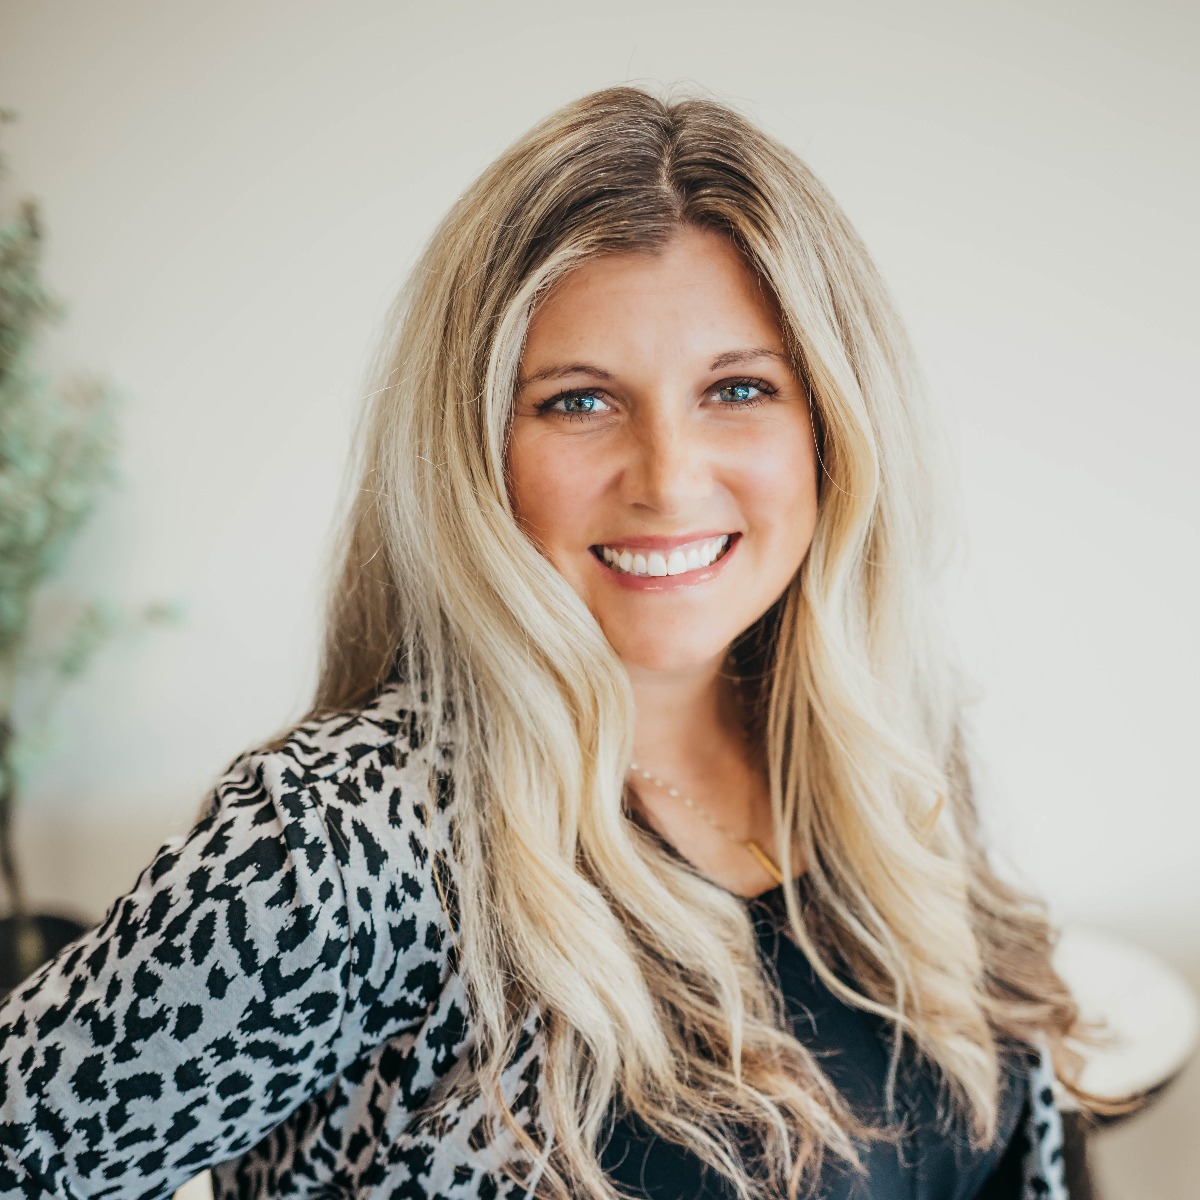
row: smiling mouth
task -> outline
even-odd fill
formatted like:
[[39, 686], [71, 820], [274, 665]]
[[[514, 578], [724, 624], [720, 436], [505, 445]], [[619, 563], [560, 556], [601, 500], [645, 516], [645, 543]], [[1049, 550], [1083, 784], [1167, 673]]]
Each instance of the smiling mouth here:
[[635, 549], [624, 547], [619, 544], [592, 546], [590, 551], [606, 566], [616, 573], [648, 578], [684, 575], [703, 570], [725, 556], [738, 534], [727, 534], [679, 545], [668, 551]]

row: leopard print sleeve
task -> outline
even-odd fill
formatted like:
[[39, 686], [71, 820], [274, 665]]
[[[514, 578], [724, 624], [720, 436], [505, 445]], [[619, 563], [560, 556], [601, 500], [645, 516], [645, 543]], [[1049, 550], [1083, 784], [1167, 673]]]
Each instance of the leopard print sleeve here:
[[445, 984], [444, 918], [429, 876], [434, 864], [415, 780], [396, 771], [395, 721], [384, 728], [370, 726], [371, 742], [348, 742], [328, 725], [295, 734], [282, 751], [250, 752], [234, 761], [212, 792], [201, 820], [186, 834], [169, 839], [101, 922], [35, 973], [0, 1005], [0, 1197], [162, 1198], [202, 1170], [243, 1154], [373, 1047], [392, 1037], [402, 1059], [403, 1038], [426, 1019]]
[[1029, 1076], [1029, 1097], [1023, 1129], [1025, 1141], [1023, 1200], [1069, 1200], [1065, 1177], [1062, 1118], [1055, 1097], [1056, 1078], [1048, 1051], [1043, 1048], [1031, 1066]]

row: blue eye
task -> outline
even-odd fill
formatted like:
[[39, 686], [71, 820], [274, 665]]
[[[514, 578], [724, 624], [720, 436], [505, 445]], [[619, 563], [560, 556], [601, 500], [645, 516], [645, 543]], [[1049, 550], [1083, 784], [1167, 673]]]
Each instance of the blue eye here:
[[756, 385], [745, 382], [726, 385], [718, 390], [718, 395], [730, 394], [733, 403], [744, 403], [755, 398], [752, 394], [760, 390]]
[[561, 401], [564, 406], [563, 411], [570, 413], [589, 413], [595, 411], [598, 403], [598, 397], [590, 395], [570, 395], [562, 397]]
[[746, 410], [754, 408], [777, 394], [778, 389], [764, 379], [750, 377], [731, 379], [716, 385], [710, 395], [717, 396], [720, 407], [735, 408]]
[[537, 406], [537, 410], [540, 414], [549, 412], [570, 417], [582, 419], [607, 411], [608, 407], [598, 394], [586, 391], [566, 392], [550, 398]]

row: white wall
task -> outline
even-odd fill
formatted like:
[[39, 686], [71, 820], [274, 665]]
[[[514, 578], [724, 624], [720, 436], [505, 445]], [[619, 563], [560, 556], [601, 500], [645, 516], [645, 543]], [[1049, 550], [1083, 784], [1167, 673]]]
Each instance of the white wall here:
[[[85, 530], [43, 614], [47, 629], [74, 595], [108, 594], [133, 603], [179, 595], [191, 608], [189, 624], [108, 650], [62, 710], [65, 749], [23, 801], [22, 842], [37, 899], [99, 916], [167, 835], [185, 828], [211, 779], [244, 746], [298, 713], [314, 677], [320, 569], [366, 359], [387, 302], [437, 218], [487, 160], [556, 104], [616, 81], [694, 81], [735, 102], [806, 157], [839, 197], [877, 256], [914, 331], [931, 384], [958, 432], [969, 548], [955, 582], [954, 623], [983, 694], [974, 719], [989, 768], [983, 794], [996, 839], [1013, 871], [1049, 896], [1057, 916], [1124, 934], [1158, 951], [1200, 985], [1200, 809], [1195, 770], [1200, 559], [1196, 327], [1200, 9], [1170, 2], [731, 4], [641, 0], [575, 8], [533, 0], [497, 4], [315, 3], [5, 0], [0, 9], [0, 104], [21, 114], [3, 140], [15, 184], [41, 198], [51, 238], [45, 273], [72, 313], [47, 346], [47, 366], [106, 371], [125, 391], [121, 486]], [[1195, 1067], [1157, 1107], [1100, 1145], [1109, 1200], [1193, 1200], [1200, 1189], [1200, 1078]]]

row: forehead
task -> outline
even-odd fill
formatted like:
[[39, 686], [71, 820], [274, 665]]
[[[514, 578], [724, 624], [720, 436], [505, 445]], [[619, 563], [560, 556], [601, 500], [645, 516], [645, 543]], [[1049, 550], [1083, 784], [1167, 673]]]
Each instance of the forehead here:
[[634, 352], [654, 352], [672, 346], [681, 352], [694, 345], [699, 353], [708, 353], [716, 342], [734, 345], [749, 341], [782, 349], [782, 335], [774, 304], [767, 289], [730, 240], [716, 231], [685, 226], [660, 249], [598, 255], [575, 267], [550, 288], [532, 312], [522, 364], [532, 370], [543, 352], [620, 346]]

